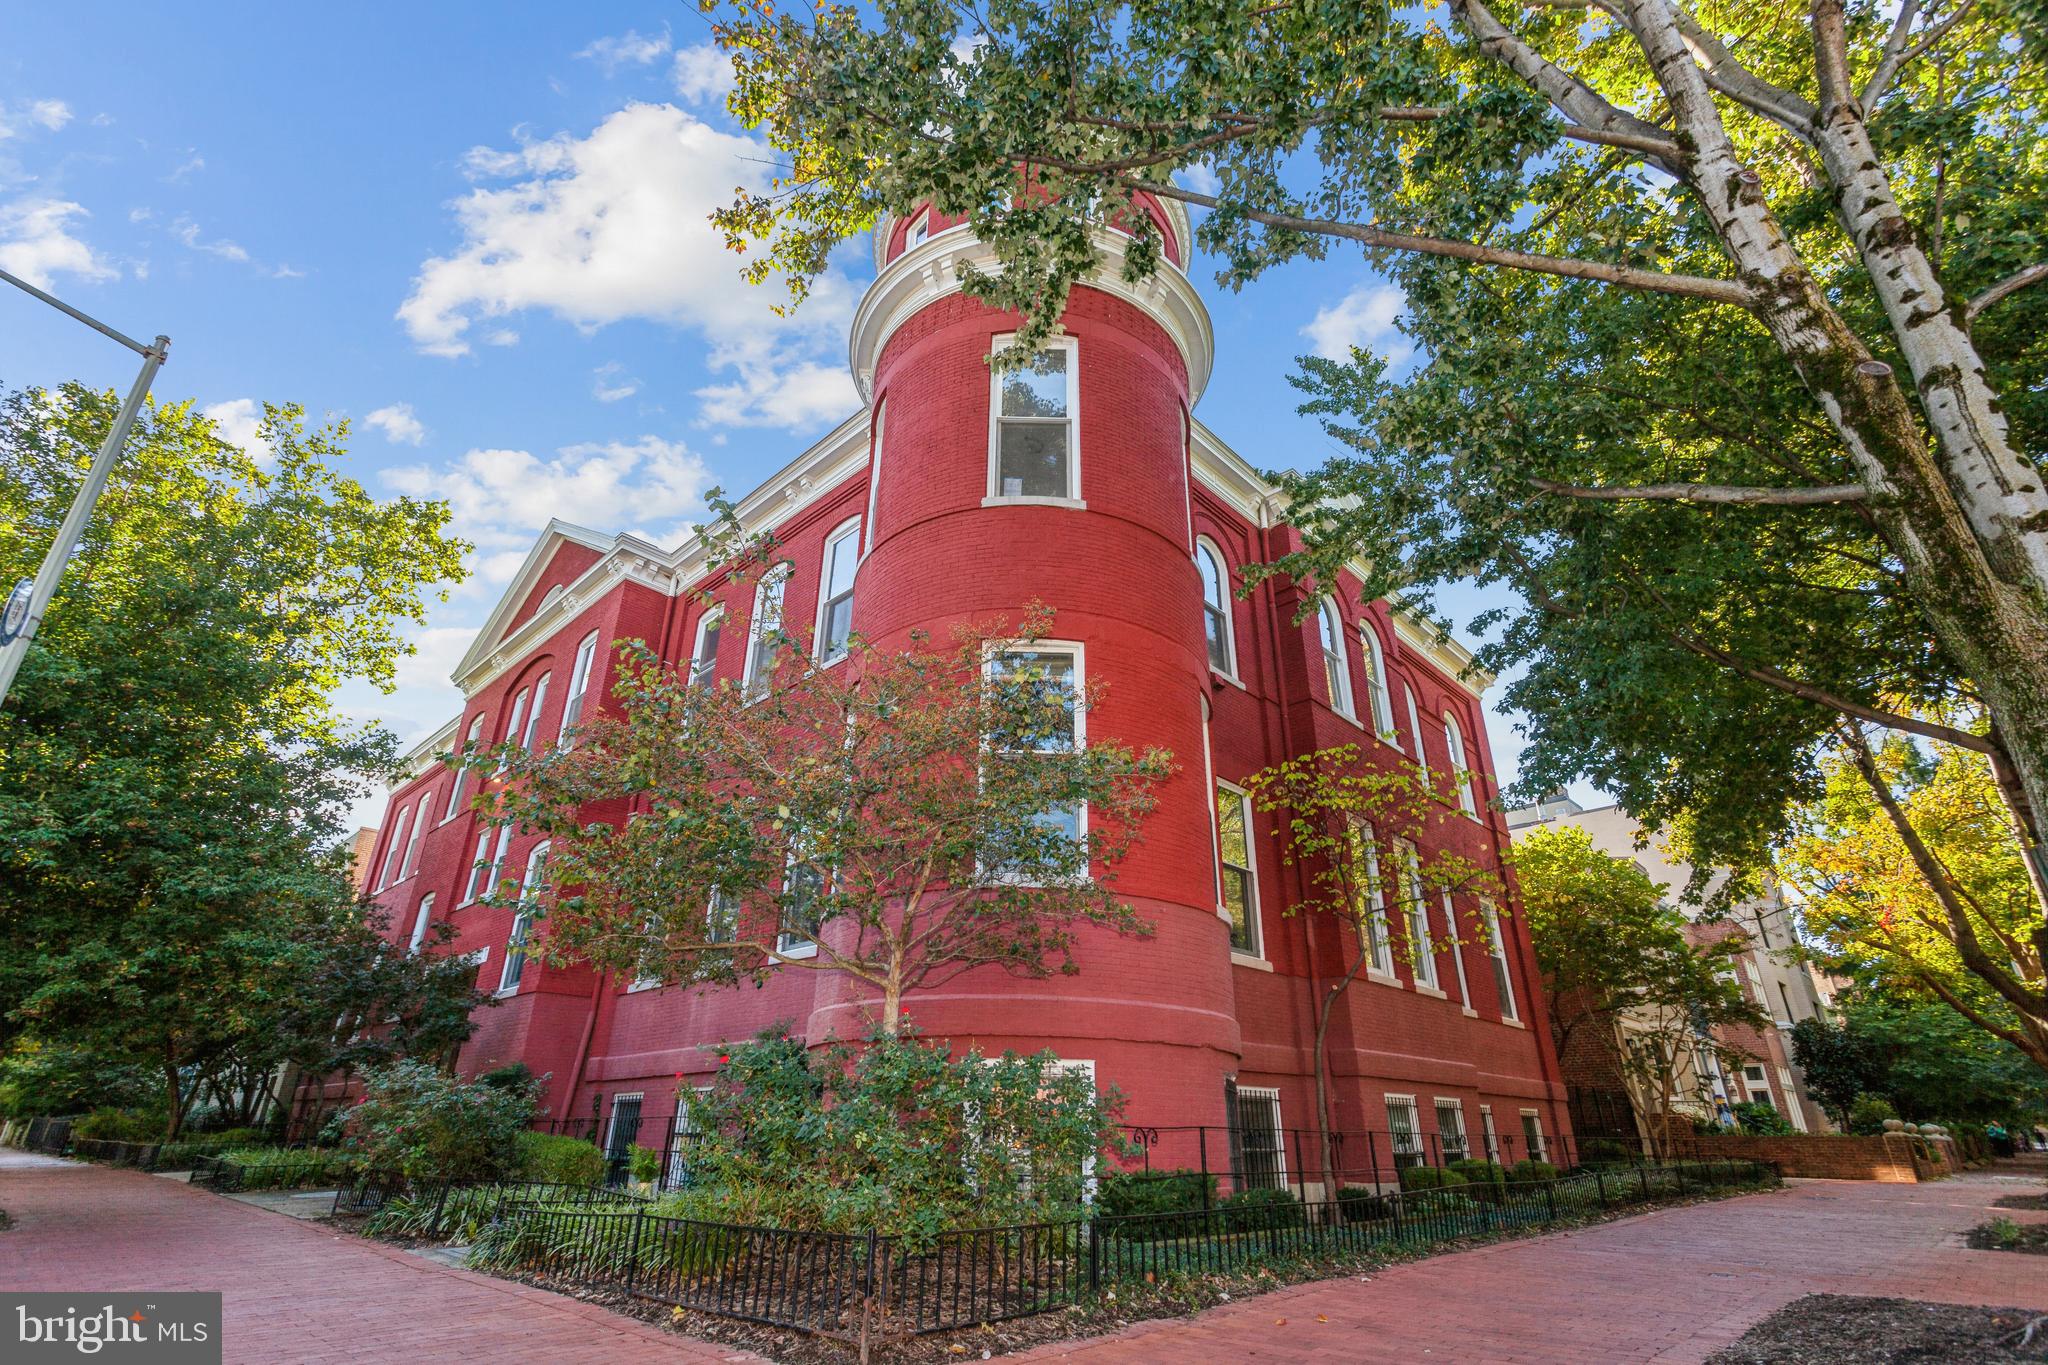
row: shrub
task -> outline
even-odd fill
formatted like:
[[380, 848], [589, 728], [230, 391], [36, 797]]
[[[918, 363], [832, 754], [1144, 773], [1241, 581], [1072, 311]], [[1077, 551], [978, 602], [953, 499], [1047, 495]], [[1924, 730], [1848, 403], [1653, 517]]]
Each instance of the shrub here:
[[1854, 1135], [1869, 1136], [1883, 1133], [1885, 1121], [1897, 1119], [1898, 1115], [1890, 1102], [1883, 1097], [1866, 1093], [1858, 1096], [1851, 1106], [1848, 1117], [1848, 1131]]
[[336, 1183], [360, 1169], [360, 1159], [353, 1154], [322, 1148], [244, 1147], [217, 1152], [220, 1160], [241, 1167], [239, 1188], [247, 1190], [306, 1188]]
[[168, 1126], [164, 1110], [99, 1108], [79, 1118], [72, 1124], [73, 1137], [92, 1140], [144, 1143], [154, 1142], [163, 1137]]
[[1306, 1227], [1306, 1208], [1291, 1191], [1275, 1188], [1254, 1188], [1241, 1191], [1226, 1198], [1219, 1207], [1222, 1211], [1221, 1227], [1225, 1232], [1250, 1232]]
[[1531, 1158], [1516, 1162], [1506, 1173], [1508, 1182], [1518, 1184], [1547, 1183], [1556, 1181], [1561, 1173], [1556, 1166], [1548, 1162]]
[[1500, 1164], [1491, 1161], [1476, 1159], [1461, 1159], [1448, 1163], [1446, 1169], [1455, 1181], [1467, 1187], [1464, 1192], [1472, 1197], [1491, 1202], [1498, 1202], [1506, 1182], [1506, 1171]]
[[1460, 1183], [1449, 1170], [1423, 1165], [1403, 1168], [1400, 1173], [1400, 1185], [1403, 1190], [1420, 1190], [1437, 1189]]
[[1641, 1151], [1637, 1145], [1619, 1139], [1605, 1138], [1591, 1138], [1581, 1143], [1579, 1149], [1580, 1165], [1600, 1165], [1633, 1163], [1640, 1159]]
[[1346, 1185], [1337, 1189], [1336, 1200], [1340, 1216], [1344, 1222], [1360, 1222], [1376, 1220], [1389, 1216], [1388, 1200], [1375, 1187]]
[[636, 1181], [651, 1183], [659, 1177], [661, 1170], [661, 1153], [653, 1149], [636, 1145], [629, 1150], [628, 1168], [631, 1178]]
[[1798, 1131], [1783, 1114], [1771, 1104], [1761, 1101], [1752, 1101], [1734, 1105], [1732, 1111], [1742, 1132], [1749, 1135], [1760, 1136], [1790, 1135]]
[[570, 1185], [597, 1185], [603, 1181], [606, 1170], [606, 1160], [602, 1151], [593, 1143], [573, 1137], [528, 1131], [518, 1134], [516, 1175], [523, 1180]]
[[1102, 1217], [1115, 1217], [1182, 1212], [1212, 1207], [1218, 1202], [1216, 1174], [1203, 1174], [1189, 1168], [1119, 1172], [1099, 1179], [1095, 1196], [1095, 1208]]
[[533, 1091], [535, 1078], [530, 1068], [522, 1061], [515, 1062], [479, 1073], [475, 1080], [480, 1085], [516, 1093], [529, 1093]]
[[366, 1072], [364, 1099], [345, 1114], [344, 1127], [350, 1148], [360, 1153], [371, 1170], [400, 1173], [414, 1181], [498, 1179], [516, 1172], [521, 1158], [521, 1138], [534, 1113], [532, 1086], [522, 1091], [456, 1080], [423, 1063], [409, 1060]]

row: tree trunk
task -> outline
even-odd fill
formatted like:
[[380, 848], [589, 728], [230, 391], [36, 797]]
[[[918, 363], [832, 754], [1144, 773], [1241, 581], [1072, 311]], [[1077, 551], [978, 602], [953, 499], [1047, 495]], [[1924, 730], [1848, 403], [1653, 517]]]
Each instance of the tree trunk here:
[[182, 1129], [184, 1118], [184, 1106], [181, 1094], [181, 1081], [174, 1038], [165, 1037], [162, 1053], [162, 1067], [166, 1090], [168, 1115], [165, 1142], [175, 1141]]
[[[1335, 1005], [1342, 992], [1340, 985], [1325, 992], [1319, 1008], [1314, 1039], [1314, 1086], [1324, 1182], [1324, 1199], [1329, 1200], [1336, 1198], [1336, 1188], [1334, 1184], [1335, 1150], [1330, 1113], [1329, 1093], [1330, 1089], [1326, 1042]], [[1377, 1184], [1377, 1170], [1374, 1175]]]

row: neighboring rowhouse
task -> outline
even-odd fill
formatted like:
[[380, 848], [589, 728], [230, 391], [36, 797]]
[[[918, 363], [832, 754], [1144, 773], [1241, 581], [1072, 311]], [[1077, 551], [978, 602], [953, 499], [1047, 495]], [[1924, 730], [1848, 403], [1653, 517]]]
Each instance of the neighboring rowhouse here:
[[[712, 991], [632, 984], [526, 958], [512, 911], [475, 905], [478, 889], [533, 864], [536, 838], [491, 833], [470, 810], [477, 782], [438, 761], [463, 742], [544, 744], [609, 700], [616, 642], [642, 638], [702, 682], [752, 680], [765, 665], [752, 630], [773, 596], [828, 661], [852, 630], [880, 645], [1045, 602], [1073, 679], [1107, 684], [1086, 730], [1172, 751], [1178, 764], [1117, 883], [1156, 931], [1149, 937], [1084, 936], [1076, 975], [1041, 980], [969, 975], [906, 1003], [924, 1033], [990, 1049], [1049, 1049], [1124, 1091], [1158, 1165], [1207, 1163], [1259, 1183], [1304, 1183], [1294, 1130], [1313, 1130], [1311, 1009], [1340, 953], [1333, 926], [1284, 915], [1303, 883], [1236, 784], [1281, 758], [1350, 742], [1382, 764], [1421, 758], [1451, 792], [1422, 840], [1497, 870], [1508, 841], [1468, 653], [1340, 582], [1320, 600], [1270, 580], [1240, 599], [1244, 568], [1299, 546], [1269, 485], [1191, 416], [1213, 360], [1209, 317], [1181, 269], [1191, 235], [1180, 209], [1153, 209], [1175, 266], [1133, 288], [1116, 279], [1119, 237], [1097, 282], [1077, 289], [1041, 363], [1005, 384], [984, 363], [1019, 324], [960, 291], [955, 268], [990, 256], [965, 226], [921, 212], [877, 231], [878, 275], [852, 322], [851, 365], [866, 404], [738, 505], [747, 527], [773, 527], [794, 573], [740, 588], [706, 567], [700, 553], [551, 522], [454, 675], [468, 705], [416, 751], [384, 818], [375, 893], [414, 945], [445, 918], [503, 1003], [485, 1012], [459, 1063], [465, 1074], [518, 1060], [547, 1075], [550, 1110], [661, 1147], [681, 1088], [709, 1084], [717, 1043], [787, 1019], [812, 1040], [861, 1033], [863, 1001], [826, 974], [785, 969], [767, 988]], [[1335, 1125], [1347, 1132], [1346, 1169], [1493, 1149], [1510, 1159], [1547, 1152], [1566, 1126], [1564, 1099], [1521, 917], [1507, 914], [1497, 956], [1480, 926], [1493, 907], [1431, 889], [1418, 897], [1433, 951], [1357, 985], [1337, 1027]]]
[[[1826, 1132], [1831, 1127], [1791, 1061], [1791, 1030], [1799, 1021], [1824, 1014], [1828, 998], [1810, 966], [1797, 958], [1791, 916], [1776, 883], [1767, 881], [1762, 895], [1739, 902], [1724, 919], [1696, 921], [1689, 932], [1697, 944], [1735, 935], [1745, 935], [1750, 946], [1736, 960], [1743, 992], [1773, 1021], [1769, 1030], [1729, 1024], [1716, 1029], [1716, 1040], [1745, 1057], [1737, 1073], [1729, 1074], [1711, 1052], [1702, 1049], [1679, 1087], [1677, 1111], [1724, 1119], [1733, 1103], [1768, 1102], [1801, 1131]], [[1696, 911], [1679, 900], [1694, 875], [1693, 867], [1676, 856], [1661, 837], [1646, 839], [1640, 826], [1614, 805], [1587, 810], [1560, 792], [1536, 806], [1508, 810], [1505, 820], [1517, 838], [1539, 829], [1569, 826], [1583, 830], [1599, 852], [1636, 863], [1653, 881], [1666, 885], [1673, 903], [1693, 918]], [[1614, 1128], [1626, 1106], [1611, 1038], [1586, 1031], [1575, 1035], [1560, 1062], [1573, 1093], [1575, 1123], [1583, 1135]], [[1718, 888], [1727, 874], [1716, 871], [1707, 886]]]

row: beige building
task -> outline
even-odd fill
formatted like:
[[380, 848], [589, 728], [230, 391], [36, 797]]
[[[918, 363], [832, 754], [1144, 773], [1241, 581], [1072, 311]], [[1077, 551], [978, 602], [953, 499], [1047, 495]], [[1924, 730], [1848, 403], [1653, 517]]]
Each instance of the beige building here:
[[[1777, 884], [1767, 879], [1762, 895], [1737, 902], [1724, 916], [1708, 920], [1682, 898], [1694, 875], [1694, 867], [1675, 854], [1661, 836], [1646, 835], [1639, 824], [1614, 805], [1587, 809], [1560, 792], [1536, 806], [1513, 809], [1506, 814], [1511, 836], [1520, 839], [1539, 829], [1570, 826], [1585, 831], [1596, 850], [1637, 864], [1653, 881], [1666, 886], [1667, 901], [1693, 921], [1696, 941], [1708, 942], [1738, 931], [1747, 935], [1750, 947], [1735, 960], [1743, 991], [1772, 1021], [1768, 1029], [1737, 1027], [1716, 1030], [1716, 1042], [1745, 1055], [1737, 1067], [1725, 1069], [1709, 1047], [1699, 1049], [1672, 1105], [1681, 1112], [1724, 1117], [1732, 1104], [1761, 1100], [1774, 1105], [1799, 1131], [1830, 1131], [1830, 1125], [1792, 1062], [1791, 1029], [1802, 1020], [1825, 1015], [1831, 997], [1813, 967], [1799, 959], [1793, 917]], [[1591, 1091], [1603, 1084], [1597, 1057], [1562, 1058], [1568, 1081]], [[1726, 882], [1726, 872], [1713, 872], [1705, 888], [1711, 893]]]

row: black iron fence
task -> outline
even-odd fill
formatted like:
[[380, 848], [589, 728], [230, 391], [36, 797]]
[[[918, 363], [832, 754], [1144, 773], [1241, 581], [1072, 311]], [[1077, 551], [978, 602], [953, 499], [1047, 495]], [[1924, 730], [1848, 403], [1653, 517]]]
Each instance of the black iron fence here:
[[930, 1237], [812, 1232], [721, 1224], [671, 1217], [606, 1190], [458, 1187], [409, 1193], [410, 1211], [388, 1197], [382, 1211], [393, 1226], [413, 1214], [416, 1227], [474, 1236], [471, 1264], [680, 1307], [840, 1338], [919, 1334], [957, 1329], [1066, 1308], [1121, 1283], [1315, 1261], [1535, 1228], [1604, 1210], [1763, 1181], [1770, 1168], [1750, 1161], [1689, 1161], [1598, 1168], [1562, 1178], [1489, 1181], [1380, 1192], [1357, 1186], [1338, 1197], [1303, 1202], [1290, 1197], [1030, 1225], [949, 1231]]

